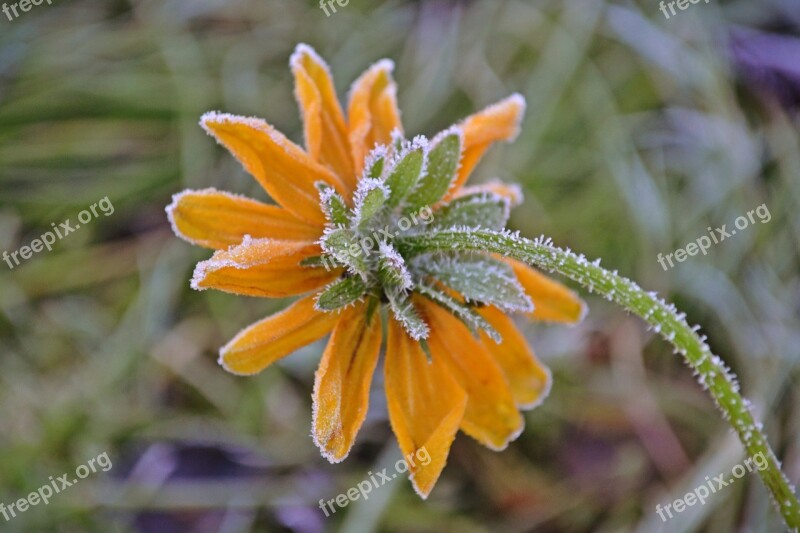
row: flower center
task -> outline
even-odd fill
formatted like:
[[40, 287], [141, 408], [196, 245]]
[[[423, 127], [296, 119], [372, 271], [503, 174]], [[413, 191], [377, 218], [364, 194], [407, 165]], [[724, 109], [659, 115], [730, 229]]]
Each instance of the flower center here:
[[467, 233], [476, 229], [504, 229], [510, 206], [507, 198], [488, 192], [479, 192], [445, 200], [457, 173], [462, 141], [460, 130], [452, 129], [444, 132], [431, 141], [419, 136], [411, 141], [399, 139], [391, 146], [380, 146], [372, 151], [365, 162], [364, 171], [352, 199], [352, 209], [332, 187], [319, 183], [321, 207], [328, 221], [320, 242], [324, 255], [305, 264], [330, 269], [343, 268], [344, 274], [324, 290], [317, 299], [318, 309], [332, 311], [366, 298], [385, 303], [396, 318], [415, 340], [428, 338], [428, 326], [417, 313], [410, 299], [414, 294], [431, 299], [447, 309], [475, 331], [482, 328], [495, 338], [500, 337], [473, 308], [479, 305], [492, 304], [506, 310], [531, 310], [533, 306], [509, 266], [486, 254], [458, 252], [423, 253], [404, 249], [403, 239], [446, 230]]

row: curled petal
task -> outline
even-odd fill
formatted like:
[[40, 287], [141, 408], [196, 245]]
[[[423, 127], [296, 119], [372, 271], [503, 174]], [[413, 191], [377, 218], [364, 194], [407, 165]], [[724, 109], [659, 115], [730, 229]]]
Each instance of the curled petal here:
[[489, 147], [495, 142], [503, 140], [511, 141], [518, 135], [521, 121], [525, 108], [525, 100], [521, 95], [515, 94], [488, 107], [464, 120], [460, 125], [464, 134], [464, 143], [461, 163], [456, 180], [446, 199], [450, 199], [466, 181], [473, 170]]
[[338, 100], [330, 70], [322, 58], [309, 45], [299, 44], [291, 58], [290, 65], [295, 81], [295, 94], [303, 116], [306, 149], [311, 158], [331, 168], [351, 190], [355, 190], [356, 180], [349, 145], [347, 127], [342, 109]]
[[426, 300], [418, 299], [431, 328], [429, 343], [433, 359], [442, 361], [459, 384], [467, 393], [468, 400], [461, 429], [492, 450], [502, 450], [521, 433], [524, 427], [524, 421], [519, 412], [509, 384], [501, 368], [481, 342], [474, 338], [464, 324], [447, 311]]
[[351, 89], [348, 108], [349, 136], [356, 176], [362, 172], [364, 162], [368, 154], [376, 144], [391, 144], [393, 129], [402, 133], [402, 126], [396, 98], [396, 85], [391, 75], [394, 65], [391, 60], [381, 60], [366, 71], [355, 81]]
[[514, 398], [520, 408], [529, 409], [537, 406], [545, 399], [549, 392], [552, 379], [549, 370], [540, 363], [524, 337], [515, 325], [510, 317], [494, 306], [487, 306], [477, 311], [502, 335], [502, 342], [498, 344], [488, 336], [485, 332], [481, 331], [481, 341], [500, 366], [511, 387]]
[[313, 398], [313, 413], [312, 434], [323, 455], [331, 462], [340, 462], [348, 455], [356, 436], [367, 414], [370, 384], [378, 359], [382, 335], [380, 313], [372, 313], [368, 321], [367, 312], [367, 303], [361, 302], [344, 310], [329, 341], [316, 374]]
[[385, 366], [385, 386], [390, 422], [410, 471], [412, 484], [415, 490], [422, 498], [426, 498], [434, 486], [446, 463], [450, 448], [463, 417], [467, 400], [464, 390], [457, 384], [444, 364], [439, 360], [428, 361], [419, 344], [408, 336], [401, 324], [390, 317]]
[[523, 263], [515, 260], [505, 258], [506, 262], [511, 265], [521, 284], [534, 303], [534, 311], [526, 314], [530, 319], [573, 324], [579, 322], [585, 317], [587, 310], [585, 303], [572, 291], [562, 284], [544, 275]]
[[323, 287], [341, 274], [341, 269], [330, 270], [320, 267], [305, 267], [298, 264], [304, 259], [322, 254], [318, 243], [297, 241], [284, 241], [272, 239], [251, 239], [247, 236], [240, 245], [215, 252], [211, 259], [198, 263], [195, 269], [192, 281], [192, 287], [197, 290], [214, 289], [242, 295], [278, 298], [305, 293]]
[[318, 181], [326, 182], [343, 194], [347, 189], [335, 174], [309, 157], [304, 151], [267, 123], [261, 119], [210, 112], [201, 117], [201, 126], [233, 154], [249, 172], [279, 204], [303, 220], [319, 225], [324, 224], [325, 219], [319, 205], [319, 194], [314, 184]]
[[283, 311], [251, 325], [239, 333], [225, 346], [220, 351], [219, 364], [232, 373], [240, 375], [251, 375], [260, 372], [275, 361], [284, 357], [298, 349], [319, 339], [331, 331], [340, 317], [335, 313], [328, 313], [315, 310], [313, 296], [307, 296], [291, 305]]
[[242, 242], [245, 235], [257, 238], [266, 238], [290, 240], [315, 241], [321, 236], [322, 231], [319, 227], [306, 223], [280, 207], [269, 205], [241, 196], [209, 188], [202, 190], [187, 190], [173, 196], [173, 201], [167, 208], [167, 214], [176, 235], [194, 244], [213, 249], [224, 249]]

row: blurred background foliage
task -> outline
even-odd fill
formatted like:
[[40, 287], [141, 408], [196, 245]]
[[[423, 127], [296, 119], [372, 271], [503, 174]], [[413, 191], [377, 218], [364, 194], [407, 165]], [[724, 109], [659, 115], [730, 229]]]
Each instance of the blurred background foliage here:
[[[317, 342], [253, 378], [234, 378], [216, 365], [216, 350], [239, 329], [287, 304], [188, 289], [193, 264], [209, 255], [173, 237], [163, 211], [173, 192], [211, 186], [265, 199], [263, 191], [196, 125], [201, 113], [213, 109], [264, 117], [299, 143], [303, 140], [287, 60], [297, 41], [312, 44], [331, 63], [341, 97], [361, 70], [381, 57], [394, 58], [406, 132], [433, 134], [452, 122], [517, 90], [529, 100], [523, 132], [515, 144], [496, 147], [480, 166], [472, 182], [497, 177], [522, 184], [527, 200], [513, 215], [512, 226], [528, 236], [545, 234], [666, 295], [704, 328], [712, 347], [737, 373], [791, 479], [800, 480], [800, 397], [797, 363], [800, 352], [800, 151], [797, 108], [800, 103], [800, 11], [795, 0], [702, 2], [666, 20], [655, 3], [595, 0], [353, 1], [328, 18], [313, 0], [71, 0], [35, 7], [12, 22], [0, 17], [0, 249], [12, 251], [107, 195], [115, 209], [12, 271], [0, 262], [0, 500], [9, 503], [106, 450], [115, 466], [108, 474], [95, 475], [0, 527], [4, 531], [656, 531], [780, 531], [781, 523], [756, 475], [750, 475], [663, 524], [654, 511], [743, 460], [743, 450], [681, 361], [638, 322], [604, 301], [588, 297], [592, 313], [579, 328], [524, 325], [539, 355], [555, 372], [555, 385], [549, 401], [527, 415], [527, 430], [504, 453], [493, 453], [459, 435], [442, 478], [427, 503], [419, 500], [403, 478], [325, 519], [317, 506], [400, 457], [386, 418], [380, 375], [377, 371], [369, 415], [351, 458], [339, 465], [327, 464], [309, 438], [313, 371], [323, 348]], [[655, 260], [765, 202], [773, 217], [664, 272]]]

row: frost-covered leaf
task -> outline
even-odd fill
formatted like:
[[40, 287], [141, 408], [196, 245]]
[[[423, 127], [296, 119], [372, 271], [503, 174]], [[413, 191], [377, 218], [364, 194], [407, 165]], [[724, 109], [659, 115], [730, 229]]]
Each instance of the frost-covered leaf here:
[[405, 292], [397, 291], [387, 291], [386, 295], [388, 299], [390, 308], [395, 318], [401, 323], [408, 334], [415, 340], [427, 339], [430, 331], [428, 326], [420, 316]]
[[401, 129], [397, 128], [394, 128], [391, 133], [391, 141], [390, 145], [394, 151], [395, 155], [401, 153], [405, 143], [407, 142], [403, 133]]
[[423, 275], [433, 277], [464, 296], [467, 301], [493, 305], [507, 312], [533, 312], [533, 304], [509, 265], [490, 257], [476, 254], [458, 254], [451, 257], [438, 257], [424, 256], [416, 258], [413, 263], [415, 270]]
[[355, 195], [355, 204], [353, 216], [353, 222], [357, 228], [362, 229], [368, 226], [383, 208], [389, 196], [389, 191], [386, 185], [380, 180], [372, 178], [364, 178], [359, 183]]
[[347, 225], [351, 214], [343, 198], [330, 186], [322, 182], [317, 182], [315, 185], [319, 191], [320, 197], [320, 203], [323, 211], [328, 221], [337, 226], [343, 226]]
[[377, 179], [381, 178], [385, 167], [388, 156], [388, 152], [384, 146], [379, 146], [370, 153], [365, 163], [364, 172], [364, 176], [368, 178]]
[[433, 227], [439, 229], [464, 226], [468, 227], [501, 230], [505, 228], [510, 212], [509, 200], [499, 195], [490, 193], [479, 193], [456, 198], [436, 211]]
[[325, 311], [332, 311], [353, 303], [362, 298], [368, 289], [364, 281], [359, 276], [353, 276], [340, 279], [332, 283], [321, 292], [317, 298], [316, 305], [317, 309]]
[[459, 302], [452, 297], [436, 288], [426, 285], [417, 285], [416, 290], [420, 293], [446, 309], [462, 322], [477, 336], [479, 330], [484, 330], [491, 339], [498, 343], [502, 342], [502, 337], [492, 325], [481, 316], [469, 307]]
[[461, 129], [454, 128], [443, 132], [434, 142], [427, 159], [426, 172], [420, 180], [418, 185], [410, 195], [405, 212], [415, 212], [426, 206], [432, 206], [442, 198], [449, 189], [457, 171], [461, 155], [462, 139]]
[[330, 270], [337, 268], [347, 266], [338, 262], [333, 258], [329, 256], [311, 256], [300, 261], [300, 266], [312, 268], [315, 267], [321, 267]]
[[358, 239], [358, 235], [353, 231], [347, 228], [328, 228], [320, 239], [320, 243], [324, 251], [336, 261], [348, 267], [351, 273], [360, 275], [364, 280], [368, 280], [368, 265], [366, 259], [369, 251], [365, 251]]
[[379, 242], [378, 274], [379, 278], [384, 285], [393, 289], [408, 290], [412, 285], [412, 279], [403, 259], [397, 251], [389, 244], [385, 242]]
[[425, 150], [427, 141], [423, 138], [418, 138], [399, 155], [396, 162], [386, 178], [386, 183], [390, 190], [390, 195], [387, 205], [391, 207], [397, 207], [407, 197], [417, 184], [424, 170], [425, 164]]

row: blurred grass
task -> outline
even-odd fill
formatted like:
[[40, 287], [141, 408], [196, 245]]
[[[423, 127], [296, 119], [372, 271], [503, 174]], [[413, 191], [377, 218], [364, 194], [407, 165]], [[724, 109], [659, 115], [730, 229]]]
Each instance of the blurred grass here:
[[[10, 502], [106, 450], [114, 463], [110, 476], [95, 476], [7, 524], [3, 530], [48, 531], [369, 531], [659, 531], [779, 531], [780, 523], [756, 477], [751, 475], [662, 526], [654, 505], [671, 501], [743, 459], [740, 448], [691, 376], [664, 344], [604, 301], [589, 300], [593, 312], [580, 328], [525, 326], [541, 358], [553, 368], [556, 379], [551, 399], [527, 416], [527, 431], [506, 451], [498, 455], [459, 435], [443, 477], [428, 502], [420, 502], [403, 479], [326, 520], [316, 507], [382, 467], [397, 451], [387, 420], [378, 372], [369, 416], [352, 457], [340, 465], [327, 465], [309, 439], [311, 384], [322, 345], [313, 344], [253, 379], [234, 378], [216, 366], [216, 350], [240, 328], [286, 304], [188, 290], [192, 264], [208, 255], [172, 237], [162, 210], [175, 191], [210, 186], [265, 199], [255, 183], [196, 124], [201, 113], [213, 109], [264, 117], [299, 143], [302, 137], [286, 61], [297, 41], [310, 42], [332, 65], [340, 96], [362, 69], [381, 57], [393, 57], [407, 132], [430, 134], [515, 90], [526, 95], [529, 110], [517, 143], [496, 147], [476, 171], [474, 182], [495, 176], [522, 184], [527, 200], [513, 215], [512, 225], [528, 236], [546, 234], [667, 295], [707, 332], [712, 347], [736, 370], [792, 480], [800, 479], [797, 359], [800, 355], [800, 157], [797, 114], [737, 69], [726, 42], [733, 28], [750, 27], [797, 36], [800, 25], [791, 1], [700, 3], [667, 22], [653, 3], [509, 0], [408, 2], [353, 1], [328, 19], [314, 2], [268, 0], [103, 2], [86, 0], [36, 7], [14, 22], [0, 20], [0, 249], [12, 251], [107, 195], [116, 209], [58, 244], [58, 248], [0, 276], [0, 502]], [[665, 273], [655, 259], [764, 203], [774, 217]], [[226, 451], [223, 458], [199, 462], [191, 452], [198, 445]]]

